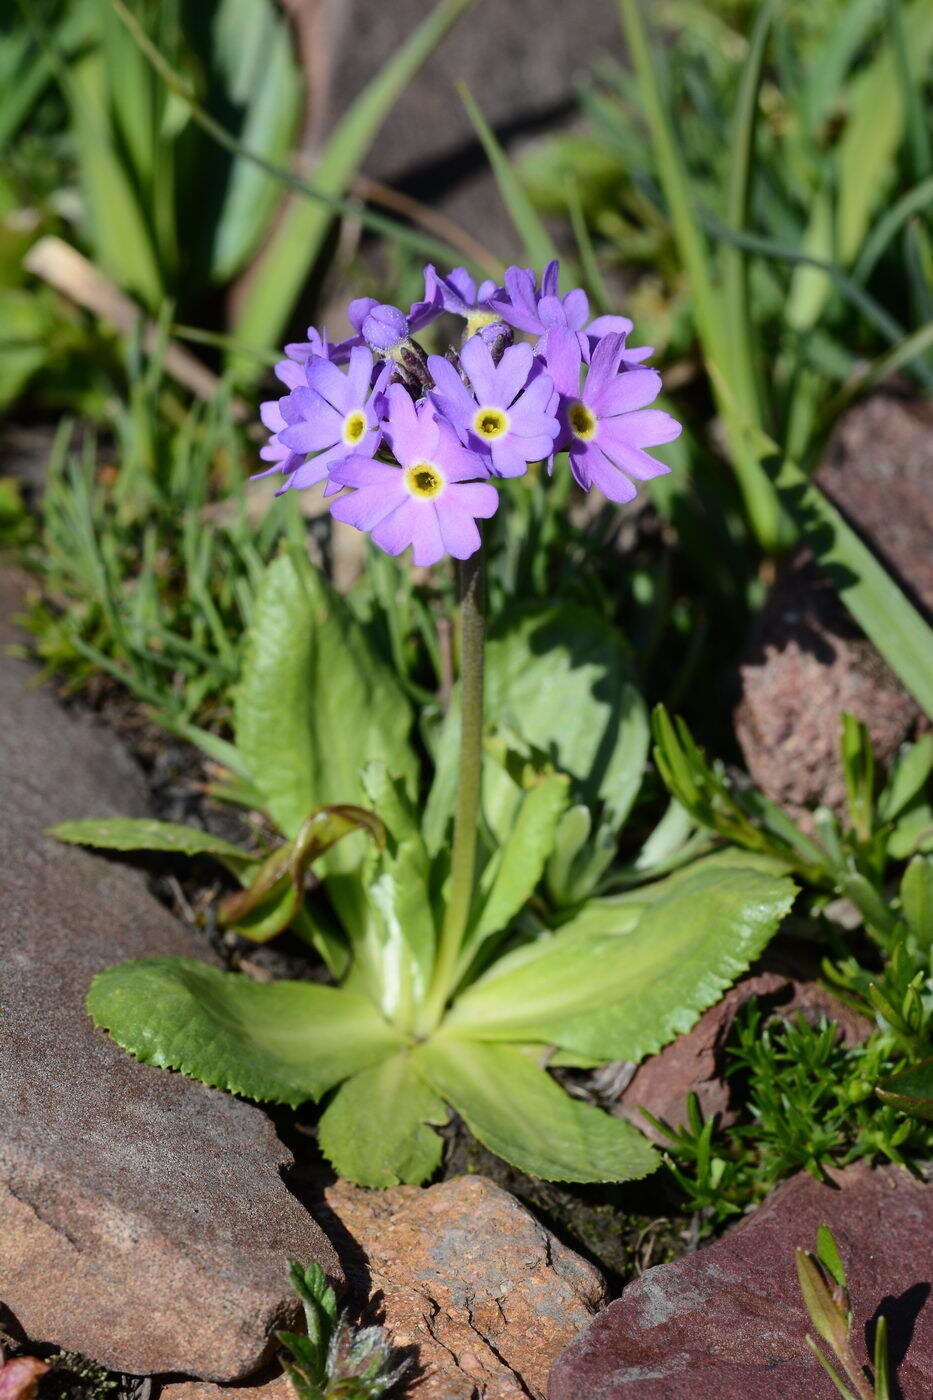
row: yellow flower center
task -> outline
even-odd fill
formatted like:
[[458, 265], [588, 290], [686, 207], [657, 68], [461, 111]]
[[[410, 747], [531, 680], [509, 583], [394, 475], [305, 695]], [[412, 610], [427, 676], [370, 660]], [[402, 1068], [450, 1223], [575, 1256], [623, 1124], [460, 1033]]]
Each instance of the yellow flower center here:
[[503, 435], [509, 429], [509, 419], [505, 411], [497, 407], [481, 407], [474, 416], [473, 425], [474, 431], [487, 440], [494, 440]]
[[413, 496], [423, 499], [429, 499], [437, 496], [441, 491], [445, 483], [443, 477], [438, 469], [430, 463], [420, 462], [408, 467], [405, 472], [405, 486]]
[[367, 429], [367, 423], [365, 415], [361, 410], [356, 410], [347, 415], [344, 421], [342, 435], [344, 443], [351, 446], [357, 444], [364, 435]]
[[477, 310], [470, 313], [466, 319], [465, 335], [468, 338], [474, 335], [484, 326], [498, 322], [502, 318], [494, 312]]
[[593, 438], [597, 430], [598, 425], [597, 418], [587, 406], [580, 401], [572, 405], [569, 412], [569, 421], [572, 432], [579, 439], [586, 441]]

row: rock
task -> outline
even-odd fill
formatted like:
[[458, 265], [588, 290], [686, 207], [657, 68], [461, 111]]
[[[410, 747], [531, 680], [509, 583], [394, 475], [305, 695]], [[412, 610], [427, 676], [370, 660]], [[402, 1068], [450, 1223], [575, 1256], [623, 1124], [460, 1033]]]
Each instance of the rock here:
[[643, 1108], [671, 1126], [687, 1125], [686, 1101], [689, 1093], [696, 1094], [704, 1119], [718, 1113], [721, 1125], [734, 1122], [729, 1083], [723, 1076], [722, 1051], [738, 1012], [753, 997], [761, 998], [768, 1013], [790, 1020], [800, 1013], [814, 1023], [824, 1016], [838, 1025], [840, 1038], [848, 1047], [862, 1043], [872, 1031], [873, 1024], [815, 982], [805, 982], [770, 971], [743, 979], [703, 1015], [692, 1031], [682, 1036], [640, 1065], [620, 1096], [614, 1111], [630, 1121], [654, 1141], [662, 1145], [668, 1141], [639, 1111]]
[[37, 1393], [40, 1380], [49, 1370], [48, 1364], [34, 1357], [19, 1357], [3, 1363], [0, 1359], [0, 1400], [33, 1400]]
[[794, 1263], [794, 1247], [813, 1249], [818, 1225], [828, 1223], [835, 1236], [846, 1268], [854, 1314], [853, 1340], [857, 1355], [866, 1362], [865, 1326], [882, 1311], [888, 1320], [891, 1355], [904, 1396], [927, 1396], [933, 1385], [933, 1308], [923, 1306], [929, 1295], [929, 1241], [933, 1227], [933, 1199], [930, 1192], [900, 1167], [873, 1170], [861, 1164], [835, 1174], [835, 1186], [819, 1183], [803, 1172], [783, 1185], [762, 1206], [719, 1241], [671, 1263], [651, 1268], [624, 1290], [557, 1359], [551, 1374], [548, 1400], [695, 1400], [700, 1395], [730, 1400], [838, 1400], [838, 1393], [805, 1344], [805, 1335], [813, 1330], [801, 1301]]
[[372, 1289], [395, 1347], [417, 1349], [417, 1367], [406, 1393], [413, 1400], [516, 1400], [544, 1397], [548, 1367], [559, 1350], [588, 1321], [605, 1294], [599, 1272], [558, 1241], [509, 1194], [481, 1176], [461, 1176], [425, 1189], [402, 1186], [375, 1193], [339, 1183], [326, 1191], [327, 1202], [365, 1253]]
[[162, 1386], [158, 1393], [158, 1400], [296, 1400], [295, 1393], [285, 1373], [279, 1372], [266, 1381], [247, 1385], [225, 1386], [203, 1381], [191, 1381], [171, 1382]]
[[[735, 716], [736, 731], [750, 774], [765, 793], [799, 816], [821, 803], [842, 814], [845, 808], [845, 793], [839, 757], [840, 716], [846, 709], [867, 724], [882, 768], [888, 765], [903, 742], [925, 724], [919, 706], [851, 618], [828, 579], [820, 573], [806, 550], [796, 550], [782, 571], [759, 618], [740, 672], [742, 695]], [[921, 610], [933, 614], [933, 487], [929, 471], [929, 448], [933, 411], [880, 393], [850, 411], [842, 421], [816, 479]]]
[[[298, 1318], [286, 1279], [286, 1258], [317, 1259], [339, 1279], [338, 1259], [315, 1222], [290, 1194], [281, 1177], [292, 1161], [261, 1110], [177, 1075], [137, 1063], [88, 1021], [82, 1005], [91, 976], [116, 960], [154, 954], [203, 955], [203, 947], [148, 893], [143, 876], [128, 865], [44, 838], [43, 828], [66, 817], [145, 813], [144, 783], [125, 752], [93, 721], [65, 711], [24, 662], [0, 654], [0, 787], [6, 798], [0, 817], [0, 862], [5, 890], [0, 912], [0, 1221], [0, 1286], [4, 1300], [29, 1337], [87, 1354], [113, 1370], [132, 1373], [183, 1372], [222, 1380], [246, 1376], [267, 1358], [272, 1330]], [[17, 610], [17, 579], [0, 574], [2, 615]]]
[[[450, 214], [460, 225], [500, 256], [518, 255], [518, 241], [455, 85], [464, 79], [485, 115], [513, 155], [514, 140], [563, 123], [575, 106], [576, 84], [601, 54], [623, 52], [617, 10], [599, 0], [577, 0], [573, 6], [555, 6], [552, 0], [513, 0], [490, 11], [481, 5], [467, 11], [433, 53], [389, 113], [362, 168], [367, 174]], [[369, 79], [378, 73], [428, 10], [423, 0], [395, 0], [385, 7], [358, 0], [341, 0], [326, 7], [332, 54], [327, 123], [332, 126]]]

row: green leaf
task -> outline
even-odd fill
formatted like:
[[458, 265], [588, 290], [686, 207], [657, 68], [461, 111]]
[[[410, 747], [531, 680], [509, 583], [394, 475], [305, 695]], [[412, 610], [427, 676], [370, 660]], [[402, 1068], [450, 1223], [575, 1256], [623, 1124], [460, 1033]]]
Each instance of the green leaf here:
[[361, 1186], [383, 1188], [402, 1183], [420, 1184], [432, 1175], [441, 1161], [443, 1142], [433, 1127], [446, 1124], [449, 1114], [443, 1101], [414, 1069], [410, 1054], [405, 1050], [344, 1082], [323, 1114], [319, 1126], [319, 1146], [339, 1174]]
[[65, 821], [47, 829], [46, 834], [66, 843], [120, 851], [162, 851], [192, 856], [206, 854], [215, 856], [234, 873], [239, 874], [258, 863], [258, 858], [235, 845], [204, 830], [183, 825], [152, 820], [114, 817]]
[[878, 796], [877, 814], [880, 821], [890, 821], [900, 816], [904, 810], [925, 787], [933, 771], [933, 734], [928, 733], [906, 748], [898, 757], [889, 774], [887, 783]]
[[794, 463], [785, 458], [775, 479], [781, 498], [799, 526], [803, 540], [812, 550], [818, 564], [836, 588], [842, 601], [924, 710], [933, 716], [933, 632], [894, 581], [817, 485], [810, 483]]
[[464, 947], [463, 966], [467, 965], [487, 937], [504, 929], [529, 899], [542, 876], [546, 862], [553, 848], [556, 827], [567, 805], [569, 779], [563, 774], [550, 773], [546, 775], [525, 794], [510, 834], [484, 872], [480, 893], [484, 898], [475, 928], [470, 931]]
[[95, 259], [122, 287], [138, 293], [150, 308], [155, 307], [162, 292], [161, 278], [150, 233], [132, 182], [121, 162], [115, 144], [116, 135], [107, 118], [107, 89], [105, 65], [102, 54], [93, 50], [76, 59], [64, 75], [64, 87], [69, 103], [77, 149], [81, 183], [94, 245]]
[[876, 1087], [876, 1094], [887, 1104], [911, 1116], [933, 1121], [933, 1058], [929, 1058], [892, 1076]]
[[[287, 20], [269, 0], [224, 0], [217, 10], [213, 26], [215, 56], [226, 70], [229, 101], [245, 108], [239, 138], [248, 149], [274, 163], [287, 162], [302, 108], [302, 81], [293, 53]], [[254, 163], [241, 157], [233, 161], [214, 232], [210, 271], [213, 282], [228, 282], [241, 268], [262, 237], [281, 195], [281, 184]]]
[[646, 1139], [626, 1122], [569, 1096], [518, 1047], [472, 1042], [442, 1031], [413, 1051], [414, 1065], [463, 1118], [472, 1133], [490, 1150], [525, 1172], [549, 1180], [590, 1182], [631, 1180], [642, 1177], [654, 1170], [660, 1161]]
[[[291, 199], [252, 273], [230, 332], [241, 342], [259, 348], [276, 345], [305, 282], [318, 257], [333, 219], [332, 210], [315, 201]], [[441, 0], [355, 100], [326, 144], [314, 171], [314, 188], [326, 195], [340, 195], [348, 188], [388, 111], [439, 41], [474, 0]], [[255, 361], [237, 361], [237, 372], [241, 378], [257, 376]]]
[[[236, 745], [274, 820], [288, 837], [294, 837], [311, 809], [331, 804], [359, 802], [363, 796], [359, 772], [368, 761], [378, 759], [414, 789], [418, 765], [407, 738], [411, 722], [411, 706], [393, 672], [373, 653], [361, 627], [346, 603], [301, 552], [286, 551], [269, 566], [258, 589], [246, 644], [243, 674], [235, 698]], [[345, 873], [359, 863], [359, 852], [345, 842], [327, 856], [325, 870]]]
[[386, 826], [387, 838], [383, 849], [368, 861], [363, 873], [368, 905], [355, 927], [350, 925], [357, 965], [353, 975], [362, 977], [373, 999], [391, 1019], [408, 1017], [414, 1005], [425, 997], [434, 968], [436, 929], [430, 894], [430, 866], [416, 813], [400, 779], [393, 779], [381, 763], [371, 763], [362, 774], [367, 797]]
[[[840, 260], [843, 266], [851, 265], [865, 236], [873, 209], [884, 200], [897, 168], [896, 153], [905, 133], [906, 94], [899, 78], [894, 48], [889, 41], [883, 45], [874, 61], [851, 82], [847, 96], [848, 119], [838, 145], [837, 160], [839, 197], [837, 216]], [[924, 0], [918, 0], [903, 9], [903, 30], [913, 71], [912, 82], [921, 83], [933, 46], [933, 13]]]
[[524, 254], [534, 268], [543, 269], [546, 263], [558, 256], [555, 246], [528, 195], [465, 82], [461, 81], [458, 85], [458, 90], [472, 125], [482, 145], [496, 180], [502, 200], [517, 233], [522, 242]]
[[359, 830], [366, 831], [379, 849], [386, 843], [384, 826], [373, 813], [351, 805], [334, 805], [318, 809], [307, 817], [294, 841], [287, 843], [271, 854], [251, 875], [247, 888], [224, 898], [219, 905], [219, 921], [255, 942], [265, 942], [287, 927], [294, 919], [303, 902], [305, 880], [311, 865], [347, 834]]
[[[506, 619], [491, 631], [486, 654], [486, 725], [509, 730], [542, 754], [555, 769], [570, 775], [572, 800], [603, 814], [604, 825], [613, 832], [623, 823], [641, 784], [648, 747], [648, 725], [644, 704], [633, 681], [627, 651], [618, 631], [588, 610], [571, 605], [527, 609]], [[442, 731], [436, 758], [437, 770], [425, 817], [425, 834], [430, 850], [442, 846], [456, 790], [459, 706], [453, 703]], [[499, 842], [508, 839], [521, 793], [510, 774], [492, 759], [486, 759], [483, 776], [483, 808], [486, 819]]]
[[95, 976], [86, 1003], [92, 1019], [141, 1062], [178, 1070], [205, 1083], [254, 1099], [295, 1105], [320, 1096], [337, 1083], [391, 1054], [400, 1043], [397, 1033], [381, 1018], [370, 1000], [346, 990], [305, 982], [255, 983], [243, 974], [222, 971], [192, 959], [164, 957], [125, 962]]
[[816, 1241], [816, 1252], [820, 1261], [838, 1286], [842, 1288], [846, 1288], [846, 1276], [844, 1266], [834, 1237], [829, 1227], [825, 1225], [820, 1225], [817, 1230]]
[[570, 925], [504, 957], [457, 1000], [445, 1023], [460, 1036], [489, 1040], [539, 1042], [602, 1059], [638, 1059], [657, 1050], [679, 1032], [685, 1032], [762, 950], [795, 899], [793, 883], [748, 869], [714, 867], [670, 876], [632, 929], [601, 933]]
[[900, 900], [903, 914], [912, 932], [924, 948], [933, 948], [933, 858], [916, 856], [909, 864], [903, 876], [900, 888]]

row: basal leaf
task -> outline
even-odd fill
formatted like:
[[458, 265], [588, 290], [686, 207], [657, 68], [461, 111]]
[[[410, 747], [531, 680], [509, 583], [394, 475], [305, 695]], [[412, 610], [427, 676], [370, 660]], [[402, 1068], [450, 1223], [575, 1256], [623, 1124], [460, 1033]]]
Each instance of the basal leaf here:
[[[268, 567], [255, 600], [243, 672], [235, 700], [236, 745], [274, 820], [288, 837], [294, 837], [310, 809], [335, 803], [359, 803], [363, 797], [359, 772], [368, 761], [378, 759], [414, 789], [417, 762], [407, 738], [411, 722], [411, 706], [393, 673], [374, 653], [348, 606], [303, 554], [289, 550]], [[343, 843], [326, 857], [327, 872], [346, 872], [359, 864], [360, 847], [353, 841]]]
[[126, 851], [165, 851], [191, 856], [206, 854], [215, 856], [237, 874], [256, 864], [258, 858], [227, 841], [199, 828], [153, 820], [112, 817], [65, 821], [49, 828], [46, 833], [63, 842], [103, 849]]
[[414, 1050], [412, 1060], [434, 1089], [458, 1111], [472, 1132], [487, 1148], [522, 1170], [548, 1180], [589, 1182], [620, 1181], [643, 1177], [656, 1168], [659, 1159], [645, 1138], [626, 1122], [571, 1097], [519, 1047], [465, 1040], [443, 1031]]
[[360, 1073], [343, 1083], [320, 1119], [318, 1144], [339, 1175], [365, 1187], [384, 1188], [400, 1183], [419, 1184], [431, 1176], [439, 1164], [444, 1143], [431, 1125], [442, 1126], [450, 1115], [443, 1101], [414, 1069], [409, 1052], [401, 1051], [375, 1066]]
[[547, 1043], [594, 1058], [638, 1060], [689, 1028], [764, 947], [793, 902], [795, 888], [790, 881], [747, 869], [714, 867], [690, 875], [680, 872], [661, 883], [666, 890], [646, 907], [634, 927], [620, 933], [599, 933], [569, 926], [505, 957], [457, 999], [445, 1024], [460, 1037]]
[[[486, 723], [491, 728], [506, 728], [546, 757], [555, 768], [571, 777], [571, 800], [603, 812], [606, 825], [615, 830], [627, 815], [641, 782], [648, 746], [648, 724], [643, 701], [633, 682], [627, 652], [620, 634], [593, 612], [571, 605], [530, 609], [513, 616], [491, 631], [486, 654]], [[425, 818], [426, 839], [433, 850], [442, 844], [456, 788], [458, 709], [453, 704], [437, 750], [437, 774]], [[517, 805], [517, 790], [511, 777], [491, 759], [484, 766], [484, 814], [494, 832], [501, 841], [509, 834]]]
[[434, 915], [430, 895], [430, 866], [416, 813], [400, 779], [393, 779], [382, 764], [372, 763], [364, 770], [363, 781], [369, 803], [374, 807], [386, 830], [385, 846], [368, 860], [363, 873], [367, 895], [366, 907], [352, 928], [356, 959], [371, 995], [387, 1016], [406, 1015], [426, 993], [433, 972], [436, 935]]
[[483, 901], [475, 928], [470, 933], [464, 950], [467, 963], [488, 936], [503, 930], [528, 900], [542, 876], [545, 864], [553, 848], [556, 827], [567, 805], [569, 781], [564, 774], [551, 773], [546, 775], [525, 794], [509, 836], [485, 871], [481, 891]]
[[254, 1099], [297, 1105], [308, 1099], [316, 1099], [339, 1082], [388, 1056], [401, 1044], [397, 1033], [381, 1018], [370, 1000], [349, 991], [307, 982], [256, 983], [242, 974], [222, 971], [193, 959], [163, 957], [126, 962], [112, 967], [94, 977], [86, 1004], [93, 1021], [142, 1062], [180, 1071], [203, 1082]]
[[219, 921], [255, 942], [268, 941], [292, 922], [303, 902], [306, 877], [312, 865], [346, 835], [359, 830], [366, 831], [379, 849], [385, 844], [385, 829], [374, 813], [352, 805], [337, 804], [317, 809], [306, 818], [293, 842], [287, 842], [265, 859], [250, 875], [248, 887], [224, 898], [219, 905]]

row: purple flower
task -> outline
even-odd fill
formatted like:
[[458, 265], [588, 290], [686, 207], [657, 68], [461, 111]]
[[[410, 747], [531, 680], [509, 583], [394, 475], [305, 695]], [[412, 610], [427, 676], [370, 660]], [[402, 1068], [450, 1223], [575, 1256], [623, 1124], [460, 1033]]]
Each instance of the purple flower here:
[[562, 431], [556, 447], [568, 447], [572, 472], [583, 490], [596, 485], [608, 499], [618, 502], [632, 500], [637, 488], [631, 479], [646, 480], [668, 473], [670, 469], [650, 456], [643, 449], [672, 441], [681, 433], [681, 425], [663, 411], [648, 408], [662, 389], [658, 372], [645, 368], [622, 368], [624, 336], [613, 333], [604, 336], [594, 350], [582, 389], [580, 384], [583, 359], [578, 336], [564, 327], [550, 331], [545, 341], [545, 360], [560, 396], [558, 414]]
[[429, 397], [454, 428], [463, 444], [488, 459], [492, 472], [501, 477], [523, 476], [529, 463], [549, 456], [561, 427], [550, 409], [554, 386], [526, 341], [506, 349], [497, 365], [479, 333], [466, 342], [460, 352], [460, 363], [470, 379], [469, 389], [451, 363], [440, 356], [430, 356], [427, 363], [437, 388]]
[[291, 454], [279, 467], [289, 478], [281, 490], [305, 488], [324, 480], [333, 467], [348, 456], [358, 453], [373, 455], [383, 433], [377, 410], [389, 371], [384, 369], [373, 384], [373, 356], [366, 347], [354, 347], [350, 353], [348, 370], [345, 374], [330, 360], [320, 357], [311, 358], [303, 369], [304, 380], [276, 405], [263, 405], [265, 423], [274, 430], [275, 454], [283, 450]]
[[489, 278], [478, 285], [465, 267], [454, 268], [445, 278], [440, 276], [433, 265], [428, 264], [424, 270], [425, 284], [425, 298], [432, 302], [439, 298], [443, 310], [463, 317], [466, 321], [466, 336], [471, 337], [482, 327], [503, 319], [491, 303], [494, 296], [505, 296], [504, 290]]
[[367, 345], [379, 356], [389, 355], [413, 333], [436, 319], [443, 312], [439, 292], [411, 305], [407, 316], [394, 306], [379, 303], [373, 298], [359, 298], [349, 303], [347, 315], [356, 333], [336, 346], [336, 352], [340, 354], [356, 346]]
[[[559, 295], [559, 262], [555, 259], [548, 263], [542, 276], [539, 292], [534, 270], [510, 266], [505, 275], [505, 294], [497, 293], [491, 297], [490, 304], [503, 320], [525, 333], [541, 336], [556, 328], [564, 328], [578, 333], [582, 355], [588, 361], [597, 344], [605, 335], [615, 333], [626, 337], [634, 325], [627, 317], [610, 315], [598, 317], [588, 324], [590, 312], [588, 299], [583, 289], [575, 288], [563, 296]], [[622, 357], [626, 363], [639, 363], [652, 353], [650, 347], [623, 348]]]
[[[310, 359], [315, 357], [336, 360], [338, 346], [326, 339], [326, 332], [320, 333], [312, 326], [307, 329], [307, 342], [288, 343], [285, 347], [285, 352], [289, 359], [303, 365]], [[279, 370], [288, 366], [288, 361], [282, 361], [275, 369], [284, 382], [289, 382]], [[344, 355], [340, 359], [343, 363], [348, 356]], [[297, 387], [293, 383], [289, 387]]]
[[331, 472], [333, 482], [356, 488], [331, 504], [332, 517], [369, 533], [376, 544], [386, 552], [397, 556], [411, 544], [414, 563], [422, 567], [436, 563], [446, 554], [465, 560], [481, 546], [477, 518], [491, 518], [498, 506], [498, 491], [483, 478], [487, 471], [482, 459], [462, 446], [450, 425], [438, 417], [430, 401], [415, 404], [402, 384], [395, 383], [387, 390], [388, 418], [383, 427], [398, 466], [357, 455], [347, 459]]

